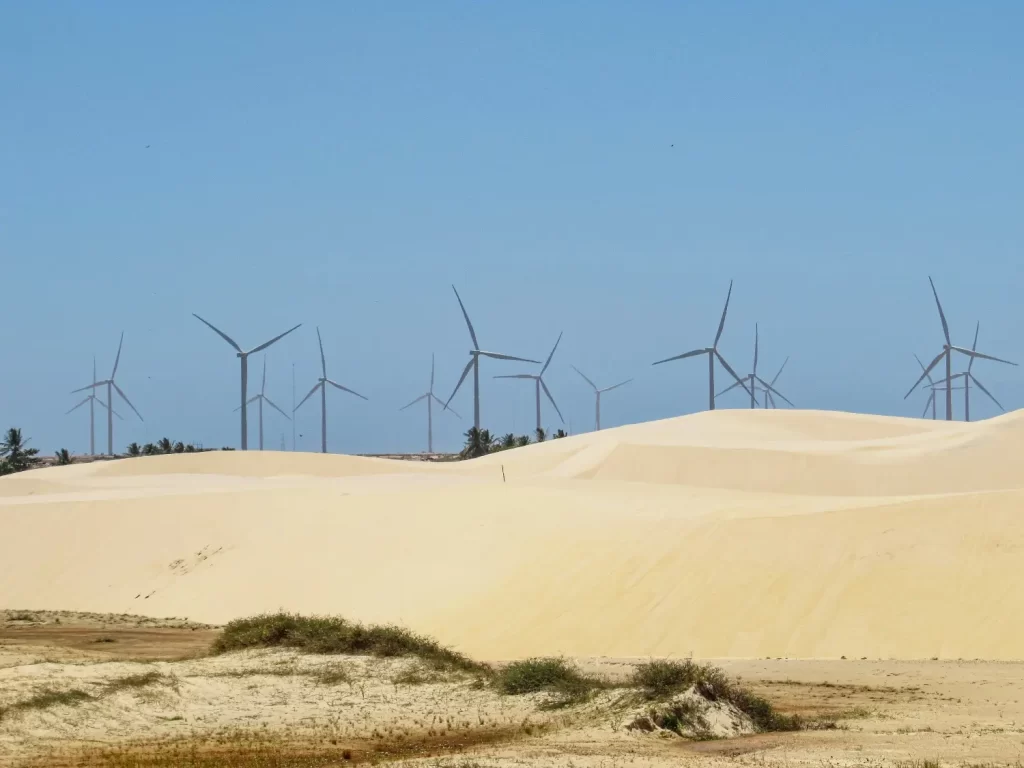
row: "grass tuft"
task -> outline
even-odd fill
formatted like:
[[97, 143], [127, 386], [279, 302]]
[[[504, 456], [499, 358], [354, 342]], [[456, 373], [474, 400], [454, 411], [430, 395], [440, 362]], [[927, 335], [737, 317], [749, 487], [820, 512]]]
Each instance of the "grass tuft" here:
[[394, 625], [362, 625], [337, 617], [304, 616], [280, 612], [235, 620], [227, 625], [212, 646], [212, 653], [217, 654], [246, 649], [280, 647], [299, 649], [308, 653], [366, 655], [387, 658], [413, 656], [437, 669], [454, 669], [466, 671], [483, 671], [485, 666], [429, 638]]
[[62, 691], [49, 688], [44, 688], [31, 696], [4, 708], [0, 708], [0, 722], [8, 715], [15, 712], [47, 709], [57, 705], [76, 706], [85, 701], [93, 700], [95, 697], [85, 691], [78, 689], [73, 689]]
[[158, 684], [170, 683], [172, 679], [154, 670], [146, 672], [123, 677], [112, 680], [105, 684], [105, 693], [114, 693], [125, 690], [139, 689]]
[[500, 692], [507, 695], [520, 695], [539, 692], [548, 692], [556, 697], [553, 704], [558, 707], [583, 702], [597, 689], [608, 687], [606, 682], [597, 678], [585, 675], [570, 663], [563, 659], [555, 658], [533, 658], [510, 663], [499, 670], [495, 677], [495, 685]]
[[693, 687], [705, 698], [711, 701], [725, 700], [750, 717], [755, 727], [760, 731], [792, 731], [804, 729], [808, 725], [797, 715], [786, 715], [778, 712], [769, 701], [748, 691], [729, 678], [723, 670], [710, 664], [699, 664], [689, 660], [681, 661], [653, 660], [637, 666], [634, 672], [633, 685], [640, 690], [648, 700], [666, 700]]

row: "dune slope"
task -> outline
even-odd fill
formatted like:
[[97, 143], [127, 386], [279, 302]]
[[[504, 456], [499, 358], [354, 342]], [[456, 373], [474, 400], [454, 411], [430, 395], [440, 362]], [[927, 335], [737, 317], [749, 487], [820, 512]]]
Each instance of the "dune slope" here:
[[973, 424], [803, 411], [718, 411], [588, 434], [451, 465], [284, 453], [215, 453], [153, 457], [40, 470], [0, 479], [0, 604], [7, 607], [176, 615], [213, 623], [268, 609], [339, 613], [362, 620], [399, 622], [443, 639], [480, 658], [507, 658], [538, 654], [630, 656], [694, 654], [701, 657], [925, 657], [1006, 659], [1024, 657], [1024, 463], [1024, 411]]

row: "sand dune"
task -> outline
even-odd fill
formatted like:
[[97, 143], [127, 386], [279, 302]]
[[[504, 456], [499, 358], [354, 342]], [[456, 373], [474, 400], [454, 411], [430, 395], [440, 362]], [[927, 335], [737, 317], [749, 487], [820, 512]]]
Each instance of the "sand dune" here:
[[174, 615], [211, 623], [274, 608], [337, 613], [369, 621], [396, 621], [437, 636], [481, 658], [506, 658], [537, 654], [630, 656], [694, 654], [701, 657], [1024, 658], [1024, 462], [1024, 411], [973, 424], [803, 411], [717, 411], [575, 437], [449, 465], [287, 453], [213, 453], [144, 458], [46, 469], [0, 479], [0, 602], [3, 606]]

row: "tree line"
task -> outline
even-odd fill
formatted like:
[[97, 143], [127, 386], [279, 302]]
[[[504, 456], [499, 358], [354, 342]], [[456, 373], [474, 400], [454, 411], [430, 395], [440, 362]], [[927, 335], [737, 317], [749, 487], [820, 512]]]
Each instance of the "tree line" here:
[[[533, 439], [528, 435], [516, 435], [512, 433], [507, 433], [500, 437], [492, 434], [489, 430], [472, 427], [464, 434], [466, 442], [459, 456], [464, 459], [473, 458], [529, 445], [534, 441], [538, 443], [543, 442], [547, 439], [547, 431], [542, 428], [537, 428], [534, 433]], [[569, 436], [563, 429], [559, 429], [553, 434], [552, 439], [559, 439]]]

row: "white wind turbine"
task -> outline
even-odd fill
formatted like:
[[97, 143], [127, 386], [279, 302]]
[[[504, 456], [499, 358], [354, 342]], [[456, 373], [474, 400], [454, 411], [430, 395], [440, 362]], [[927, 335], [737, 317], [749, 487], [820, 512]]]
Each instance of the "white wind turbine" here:
[[707, 348], [697, 349], [652, 363], [657, 365], [672, 361], [679, 360], [704, 354], [708, 354], [709, 376], [709, 410], [715, 410], [714, 367], [716, 358], [733, 378], [749, 394], [754, 395], [747, 387], [746, 381], [740, 378], [718, 350], [718, 344], [722, 335], [732, 290], [734, 282], [730, 281], [727, 297], [713, 345]]
[[[108, 404], [96, 396], [94, 388], [91, 388], [90, 394], [84, 399], [64, 414], [68, 415], [87, 403], [89, 403], [90, 424], [89, 451], [90, 455], [95, 455], [95, 403], [99, 403], [103, 408], [108, 408]], [[94, 356], [92, 377], [94, 382], [96, 381], [96, 365]], [[114, 410], [114, 415], [123, 420], [120, 415]]]
[[539, 364], [539, 361], [497, 353], [480, 350], [476, 334], [465, 308], [457, 291], [454, 286], [452, 286], [463, 314], [474, 346], [469, 352], [471, 358], [465, 367], [452, 394], [444, 405], [446, 409], [471, 370], [473, 370], [474, 388], [474, 427], [479, 431], [480, 425], [480, 399], [479, 376], [479, 360], [481, 356], [496, 359], [525, 362]]
[[949, 328], [931, 276], [929, 280], [937, 306], [945, 339], [942, 350], [925, 369], [922, 374], [905, 396], [904, 399], [914, 392], [918, 386], [938, 363], [945, 358], [946, 420], [952, 420], [953, 416], [952, 407], [952, 353], [956, 351], [973, 359], [978, 358], [990, 360], [1016, 366], [1017, 364], [1012, 362], [951, 344]]
[[601, 395], [606, 392], [613, 390], [631, 382], [633, 379], [626, 380], [612, 386], [600, 388], [581, 371], [573, 365], [571, 367], [593, 388], [596, 398], [595, 418], [597, 431], [601, 431]]
[[243, 350], [233, 339], [201, 317], [193, 313], [195, 317], [220, 336], [236, 350], [236, 355], [240, 360], [241, 384], [240, 412], [241, 416], [241, 450], [247, 450], [247, 410], [245, 406], [247, 402], [247, 362], [248, 356], [265, 349], [301, 326], [300, 324], [262, 344], [247, 351]]
[[[972, 372], [973, 363], [975, 358], [972, 357], [968, 364], [966, 371], [953, 375], [952, 380], [962, 379], [963, 387], [954, 387], [954, 389], [964, 389], [964, 422], [970, 422], [970, 392], [972, 382], [976, 386], [1003, 411], [1005, 412], [1005, 408], [1001, 404], [988, 390]], [[972, 350], [976, 349], [978, 334], [980, 330], [980, 323], [977, 323], [976, 330]], [[934, 399], [934, 386], [932, 396]]]
[[549, 366], [562, 337], [561, 332], [539, 374], [519, 374], [495, 376], [496, 379], [521, 379], [534, 381], [535, 389], [536, 419], [536, 430], [542, 430], [541, 397], [542, 389], [556, 411], [562, 423], [566, 423], [551, 393], [543, 379], [543, 375]]
[[[246, 405], [256, 402], [259, 403], [258, 411], [259, 429], [259, 450], [263, 451], [264, 445], [263, 414], [263, 407], [264, 401], [276, 410], [287, 419], [291, 420], [289, 416], [273, 402], [270, 398], [265, 395], [266, 375], [266, 355], [264, 357], [261, 389], [259, 393], [248, 400]], [[235, 413], [242, 407], [234, 409]]]
[[[765, 394], [765, 407], [767, 408], [770, 402], [774, 408], [774, 401], [773, 394], [777, 395], [792, 407], [794, 405], [780, 392], [774, 388], [774, 383], [778, 378], [786, 364], [788, 357], [771, 383], [767, 382], [757, 375], [757, 370], [759, 350], [759, 337], [757, 324], [755, 324], [755, 347], [752, 373], [743, 378], [749, 383], [750, 405], [751, 410], [758, 406], [755, 395], [756, 391], [760, 388]], [[742, 381], [738, 381], [716, 395], [716, 398], [741, 385]]]
[[[428, 428], [428, 453], [433, 453], [432, 430], [432, 406], [433, 402], [437, 402], [444, 409], [445, 404], [433, 393], [435, 365], [434, 364], [434, 357], [432, 354], [430, 384], [427, 392], [421, 395], [398, 411], [403, 411], [421, 401], [426, 400], [427, 406]], [[456, 416], [462, 418], [452, 409], [446, 408]]]
[[115, 381], [116, 374], [119, 364], [120, 355], [122, 350], [124, 333], [122, 332], [119, 343], [118, 351], [110, 378], [105, 380], [96, 380], [94, 371], [94, 382], [87, 386], [74, 390], [72, 394], [89, 390], [95, 391], [97, 387], [106, 385], [107, 389], [107, 403], [105, 404], [107, 411], [108, 435], [108, 455], [113, 456], [113, 417], [114, 413], [112, 408], [113, 400], [113, 392], [116, 391], [124, 401], [128, 404], [142, 422], [141, 415]]
[[318, 379], [317, 383], [295, 408], [296, 411], [319, 389], [321, 393], [322, 419], [321, 429], [322, 437], [322, 452], [327, 454], [327, 420], [326, 397], [326, 385], [330, 384], [340, 390], [356, 396], [364, 400], [369, 400], [362, 395], [328, 378], [326, 371], [326, 362], [319, 330], [317, 327], [317, 333], [322, 363], [322, 376]]

